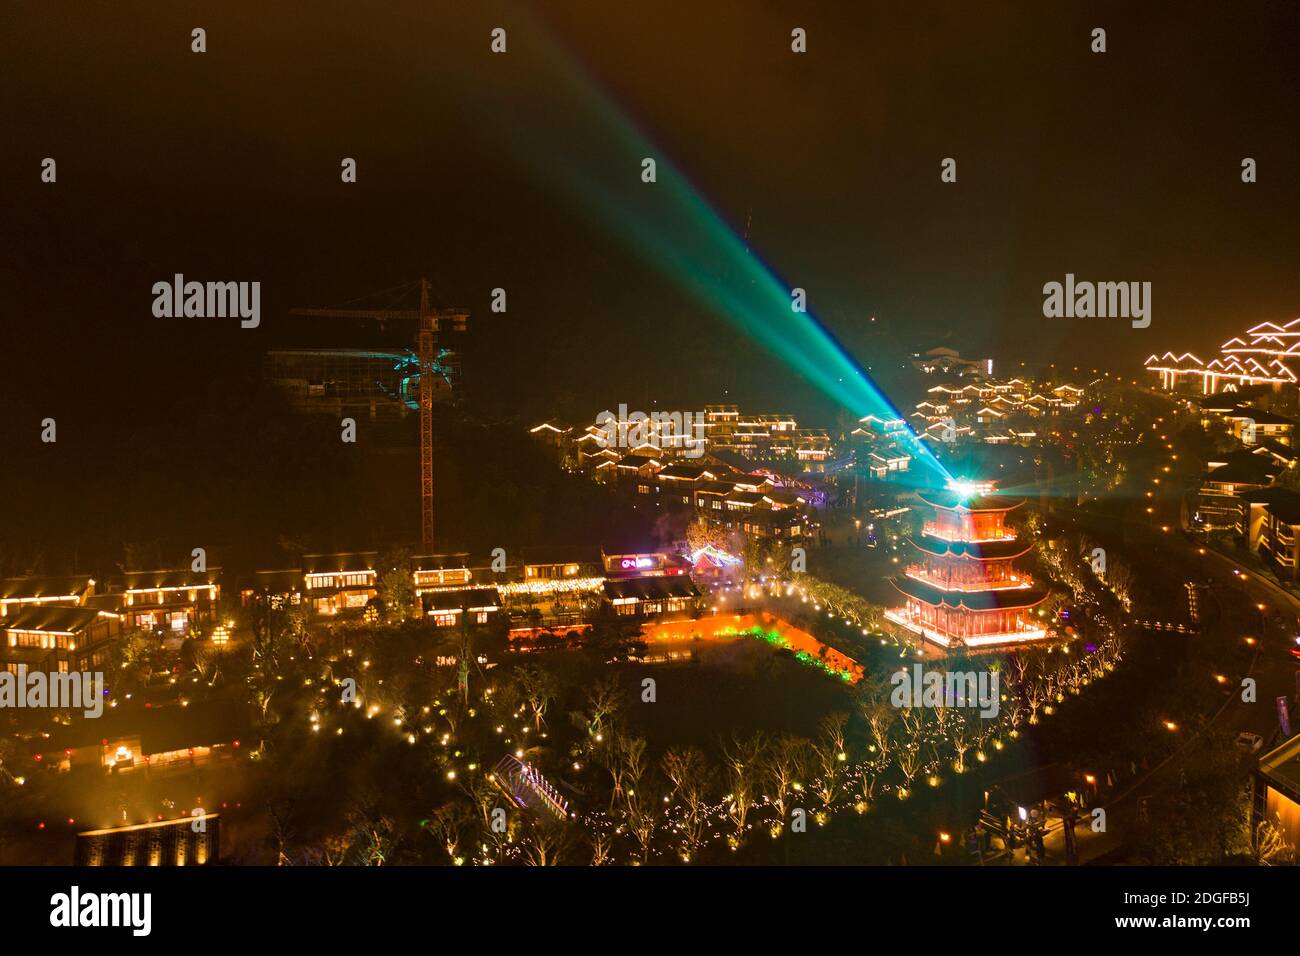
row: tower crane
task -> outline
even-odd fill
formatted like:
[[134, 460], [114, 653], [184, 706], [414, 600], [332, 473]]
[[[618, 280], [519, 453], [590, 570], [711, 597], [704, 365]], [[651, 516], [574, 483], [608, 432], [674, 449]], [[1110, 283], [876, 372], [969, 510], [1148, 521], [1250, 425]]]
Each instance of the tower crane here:
[[462, 308], [434, 308], [431, 303], [431, 282], [422, 278], [418, 280], [419, 302], [417, 309], [367, 308], [293, 308], [288, 311], [292, 315], [352, 319], [376, 320], [381, 322], [416, 319], [417, 325], [417, 354], [420, 372], [419, 399], [421, 519], [421, 545], [427, 551], [433, 549], [433, 412], [434, 374], [439, 336], [444, 331], [463, 332], [467, 327], [469, 311]]

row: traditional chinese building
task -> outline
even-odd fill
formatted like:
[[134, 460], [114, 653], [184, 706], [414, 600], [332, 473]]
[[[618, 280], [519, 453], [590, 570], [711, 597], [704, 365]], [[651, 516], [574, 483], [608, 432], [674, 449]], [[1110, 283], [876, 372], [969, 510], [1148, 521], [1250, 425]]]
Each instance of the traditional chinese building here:
[[470, 625], [487, 624], [492, 617], [502, 609], [503, 603], [497, 588], [490, 586], [475, 586], [471, 587], [442, 589], [426, 591], [420, 596], [423, 612], [437, 627], [453, 627], [462, 623], [462, 614]]
[[1300, 840], [1300, 735], [1296, 735], [1260, 757], [1258, 767], [1252, 775], [1253, 793], [1250, 831], [1257, 841], [1261, 824], [1268, 823], [1294, 848]]
[[364, 608], [377, 594], [376, 552], [331, 553], [303, 555], [305, 596], [313, 613], [333, 615], [346, 611]]
[[892, 582], [907, 599], [904, 607], [886, 612], [886, 617], [939, 646], [979, 648], [1027, 643], [1047, 637], [1046, 630], [1030, 621], [1031, 610], [1047, 596], [1027, 575], [1013, 567], [1014, 560], [1028, 552], [1033, 545], [1020, 541], [1005, 520], [1008, 513], [1023, 504], [1023, 500], [994, 494], [992, 483], [977, 486], [955, 483], [946, 490], [921, 492], [920, 498], [934, 509], [933, 518], [912, 541], [920, 557]]
[[122, 634], [122, 621], [120, 615], [87, 607], [52, 605], [23, 607], [0, 622], [0, 670], [22, 675], [30, 670], [51, 673], [94, 670], [102, 667], [107, 660], [111, 646]]
[[88, 575], [65, 575], [61, 576], [34, 576], [0, 579], [0, 618], [4, 618], [26, 607], [45, 604], [74, 605], [84, 605], [87, 598], [95, 594], [96, 581]]
[[160, 630], [181, 636], [197, 623], [214, 619], [220, 598], [220, 567], [197, 572], [185, 567], [150, 571], [128, 571], [114, 582], [115, 589], [126, 596], [123, 612], [126, 629]]
[[1172, 391], [1198, 390], [1207, 395], [1235, 391], [1262, 385], [1275, 392], [1294, 387], [1300, 379], [1300, 317], [1280, 325], [1268, 321], [1258, 324], [1224, 343], [1219, 354], [1207, 362], [1190, 352], [1176, 354], [1171, 351], [1148, 357], [1144, 364], [1146, 370], [1159, 376], [1161, 388]]
[[88, 831], [76, 834], [75, 865], [79, 867], [99, 866], [170, 866], [203, 865], [217, 860], [220, 852], [220, 814], [214, 813], [188, 816], [177, 819]]

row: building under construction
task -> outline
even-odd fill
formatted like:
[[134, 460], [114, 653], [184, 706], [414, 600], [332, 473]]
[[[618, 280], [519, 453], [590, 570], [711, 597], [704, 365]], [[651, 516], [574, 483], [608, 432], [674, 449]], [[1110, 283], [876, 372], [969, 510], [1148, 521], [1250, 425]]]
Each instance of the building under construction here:
[[[420, 363], [416, 353], [408, 349], [387, 350], [330, 348], [272, 350], [265, 354], [264, 373], [267, 380], [283, 393], [296, 411], [375, 421], [397, 420], [420, 409]], [[457, 398], [460, 390], [459, 356], [445, 348], [436, 354], [431, 376], [433, 402], [441, 406]]]
[[[337, 306], [324, 308], [304, 307], [290, 309], [291, 315], [320, 319], [377, 322], [382, 329], [389, 322], [414, 322], [416, 350], [318, 349], [278, 350], [267, 353], [267, 377], [287, 395], [294, 406], [304, 411], [381, 421], [402, 420], [410, 410], [419, 410], [419, 485], [421, 544], [431, 550], [434, 539], [433, 492], [434, 456], [434, 418], [459, 396], [459, 361], [455, 351], [445, 348], [443, 336], [466, 331], [469, 311], [457, 308], [442, 309], [432, 306], [432, 282], [424, 278]], [[418, 305], [400, 304], [418, 295]]]

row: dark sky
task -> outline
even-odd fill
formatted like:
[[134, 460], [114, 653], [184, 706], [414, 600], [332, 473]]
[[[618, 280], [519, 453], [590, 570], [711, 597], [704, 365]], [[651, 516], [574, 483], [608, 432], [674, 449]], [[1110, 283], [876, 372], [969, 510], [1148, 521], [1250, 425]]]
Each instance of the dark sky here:
[[[607, 156], [610, 131], [560, 79], [571, 67], [673, 160], [728, 222], [749, 225], [750, 244], [785, 279], [808, 288], [815, 311], [862, 361], [943, 342], [1004, 362], [1065, 360], [1135, 369], [1149, 351], [1213, 345], [1251, 323], [1300, 315], [1299, 5], [1295, 3], [1037, 3], [551, 2], [533, 7], [481, 2], [289, 3], [16, 3], [5, 4], [0, 156], [0, 349], [8, 424], [48, 410], [102, 427], [164, 407], [180, 421], [191, 403], [214, 403], [269, 343], [321, 344], [323, 333], [284, 311], [297, 304], [330, 304], [430, 274], [446, 302], [473, 310], [465, 364], [481, 404], [539, 418], [566, 404], [590, 413], [622, 400], [693, 404], [724, 397], [802, 412], [818, 399], [679, 285], [556, 179], [557, 168], [583, 175]], [[1153, 282], [1153, 325], [1139, 331], [1118, 320], [1043, 320], [1041, 285], [1069, 271], [1083, 278]], [[263, 327], [254, 333], [228, 320], [153, 318], [150, 285], [179, 271], [193, 278], [263, 282]], [[341, 157], [358, 158], [360, 183], [339, 183]], [[509, 313], [488, 313], [489, 289], [507, 288]], [[489, 53], [489, 30], [507, 28], [509, 53]], [[58, 159], [58, 184], [38, 181], [42, 157]], [[1259, 183], [1240, 183], [1241, 157], [1259, 161]], [[958, 159], [958, 184], [940, 184], [939, 161]], [[1108, 29], [1108, 53], [1088, 51], [1093, 26]], [[789, 31], [807, 29], [809, 53], [790, 53]], [[190, 53], [192, 27], [207, 29], [208, 53]], [[645, 189], [629, 167], [627, 190]]]

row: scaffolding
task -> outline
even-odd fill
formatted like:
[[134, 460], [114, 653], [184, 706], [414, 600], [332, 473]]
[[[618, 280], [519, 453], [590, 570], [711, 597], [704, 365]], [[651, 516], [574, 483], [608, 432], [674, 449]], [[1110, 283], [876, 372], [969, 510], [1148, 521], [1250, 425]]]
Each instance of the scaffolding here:
[[[421, 371], [418, 356], [411, 350], [370, 350], [317, 348], [271, 350], [264, 357], [264, 374], [267, 380], [283, 394], [297, 412], [385, 420], [399, 419], [419, 409]], [[460, 380], [459, 357], [449, 350], [440, 350], [432, 367], [433, 400], [437, 404], [446, 404], [458, 398]]]

